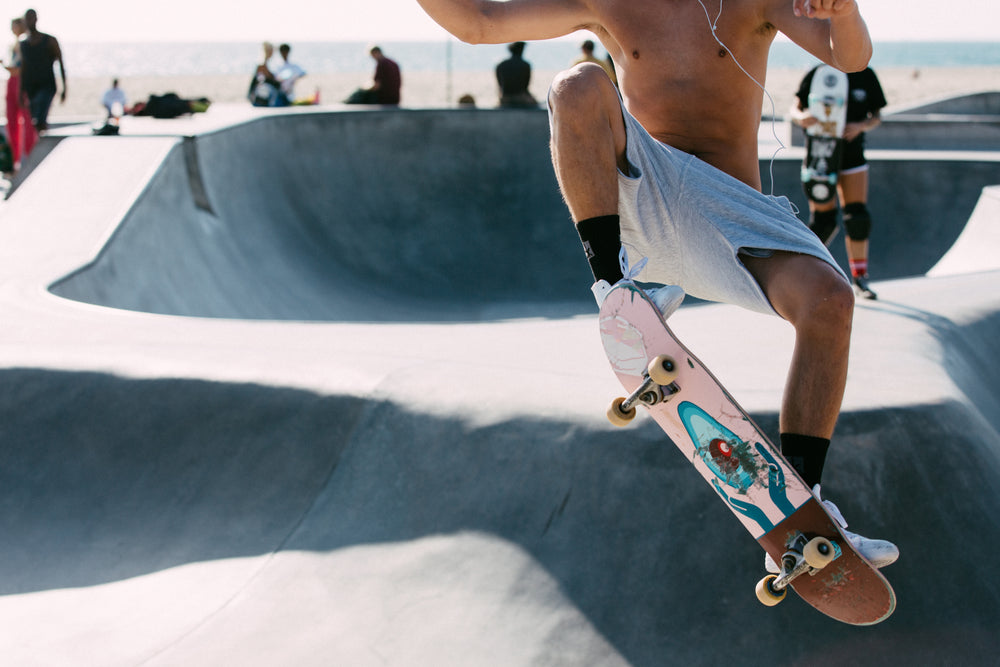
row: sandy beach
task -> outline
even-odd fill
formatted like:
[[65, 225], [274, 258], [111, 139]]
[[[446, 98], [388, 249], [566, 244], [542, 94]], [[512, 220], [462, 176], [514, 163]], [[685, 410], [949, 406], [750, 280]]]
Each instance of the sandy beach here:
[[[909, 68], [888, 68], [877, 70], [890, 105], [889, 110], [939, 98], [1000, 87], [1000, 66], [975, 67]], [[473, 95], [479, 107], [493, 107], [496, 103], [496, 87], [491, 72], [454, 72], [450, 78], [443, 72], [422, 72], [406, 74], [404, 62], [403, 107], [453, 107], [459, 97], [466, 94]], [[245, 101], [250, 76], [188, 76], [123, 78], [121, 84], [131, 102], [144, 100], [151, 94], [174, 92], [183, 97], [195, 98], [207, 97], [214, 103], [237, 103]], [[54, 103], [50, 116], [54, 120], [101, 118], [100, 98], [111, 82], [104, 78], [71, 78], [68, 83], [69, 93], [65, 104]], [[323, 103], [339, 103], [355, 89], [368, 83], [366, 73], [351, 72], [307, 75], [300, 83], [296, 91], [299, 96], [310, 95], [318, 89]], [[774, 101], [774, 114], [785, 116], [804, 71], [787, 69], [775, 69], [768, 72], [766, 88]], [[541, 101], [556, 71], [536, 71], [533, 75], [532, 92]], [[765, 98], [763, 114], [770, 114], [770, 105]]]

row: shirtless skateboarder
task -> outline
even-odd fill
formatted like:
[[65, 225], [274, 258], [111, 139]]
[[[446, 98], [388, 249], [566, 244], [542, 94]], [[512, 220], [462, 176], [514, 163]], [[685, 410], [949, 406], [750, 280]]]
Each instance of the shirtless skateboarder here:
[[[596, 34], [615, 62], [621, 94], [601, 67], [586, 62], [556, 76], [549, 93], [553, 161], [557, 179], [593, 271], [597, 301], [624, 275], [618, 258], [623, 245], [632, 259], [649, 258], [637, 279], [666, 285], [649, 291], [666, 315], [678, 306], [683, 293], [780, 316], [795, 328], [795, 343], [780, 413], [780, 441], [783, 454], [819, 496], [820, 478], [840, 408], [846, 382], [854, 300], [851, 284], [819, 239], [794, 214], [787, 199], [761, 194], [757, 141], [769, 47], [779, 31], [820, 60], [848, 72], [866, 68], [872, 52], [871, 40], [856, 0], [417, 0], [430, 16], [459, 39], [469, 43], [497, 43], [554, 38], [584, 29]], [[899, 551], [892, 543], [849, 534], [853, 545], [879, 568], [895, 561]]]

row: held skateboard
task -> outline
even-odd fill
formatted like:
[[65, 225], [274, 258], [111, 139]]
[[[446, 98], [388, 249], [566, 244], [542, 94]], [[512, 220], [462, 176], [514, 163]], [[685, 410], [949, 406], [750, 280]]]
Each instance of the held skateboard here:
[[846, 109], [848, 90], [848, 79], [846, 74], [828, 65], [821, 65], [816, 71], [811, 82], [807, 109], [818, 122], [806, 129], [806, 155], [802, 166], [801, 177], [806, 195], [814, 202], [823, 203], [830, 201], [835, 195], [844, 140], [843, 136], [846, 123]]
[[782, 600], [790, 586], [801, 598], [821, 612], [837, 620], [854, 625], [871, 625], [886, 619], [895, 609], [895, 594], [886, 579], [851, 546], [837, 523], [757, 426], [701, 362], [675, 338], [660, 313], [642, 290], [626, 279], [609, 291], [599, 315], [602, 342], [613, 369], [629, 395], [615, 400], [607, 413], [612, 422], [623, 426], [635, 416], [637, 403], [647, 406], [650, 415], [713, 488], [745, 528], [782, 569], [780, 575], [768, 575], [756, 586], [759, 600], [770, 607]]

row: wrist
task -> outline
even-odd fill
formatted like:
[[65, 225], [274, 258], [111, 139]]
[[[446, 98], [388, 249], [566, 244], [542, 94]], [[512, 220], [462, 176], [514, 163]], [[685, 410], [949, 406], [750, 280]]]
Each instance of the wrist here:
[[830, 17], [831, 43], [833, 47], [833, 57], [838, 68], [846, 72], [861, 71], [869, 64], [873, 51], [871, 38], [866, 24], [858, 9], [857, 4], [853, 3], [850, 7], [835, 15]]

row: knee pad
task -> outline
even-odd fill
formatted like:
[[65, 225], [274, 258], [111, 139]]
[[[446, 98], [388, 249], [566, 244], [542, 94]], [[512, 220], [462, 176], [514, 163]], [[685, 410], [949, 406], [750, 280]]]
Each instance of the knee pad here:
[[836, 233], [837, 229], [837, 209], [829, 209], [831, 210], [813, 211], [810, 216], [809, 228], [816, 234], [825, 245], [829, 245]]
[[871, 227], [871, 219], [869, 211], [864, 203], [849, 203], [844, 206], [843, 212], [843, 216], [846, 232], [850, 239], [856, 241], [863, 241], [869, 238]]

